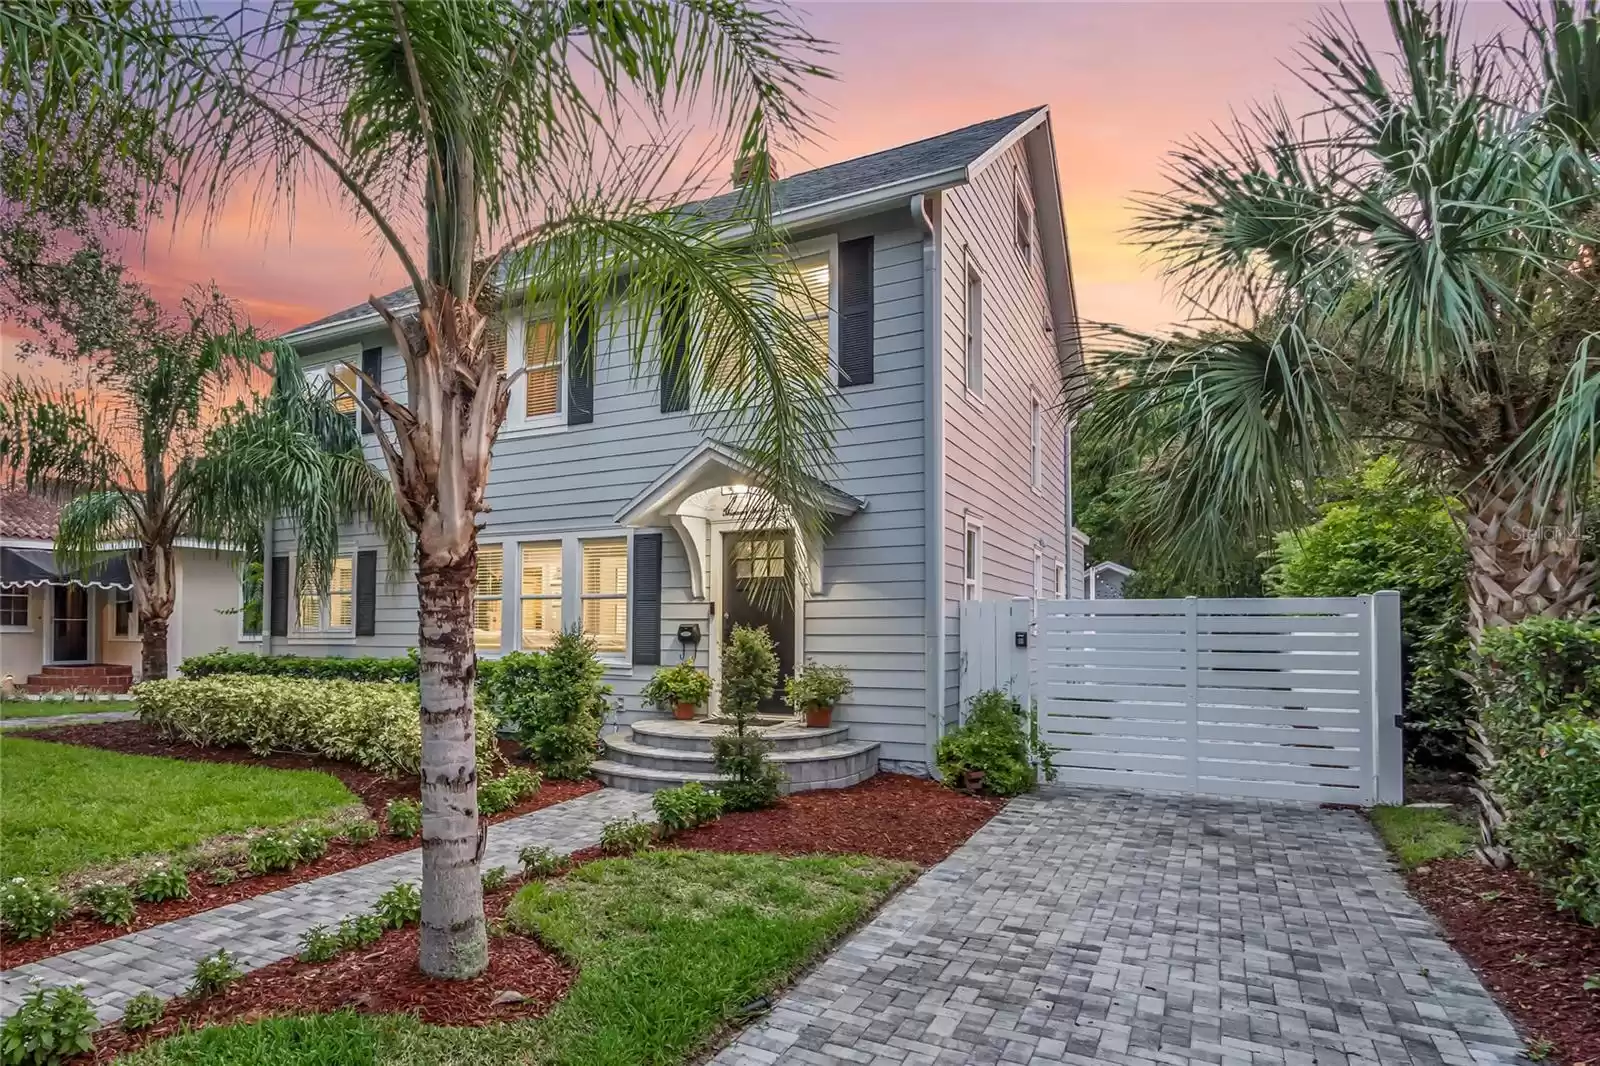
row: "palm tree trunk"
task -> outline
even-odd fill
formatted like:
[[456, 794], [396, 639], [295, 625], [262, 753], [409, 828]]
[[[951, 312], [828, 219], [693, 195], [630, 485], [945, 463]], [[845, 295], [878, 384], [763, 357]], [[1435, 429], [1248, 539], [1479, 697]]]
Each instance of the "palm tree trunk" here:
[[478, 863], [482, 844], [478, 817], [474, 717], [475, 658], [473, 608], [476, 568], [476, 531], [469, 525], [464, 553], [428, 543], [441, 537], [422, 534], [418, 546], [419, 638], [422, 733], [421, 800], [423, 811], [423, 886], [419, 963], [425, 975], [461, 980], [475, 976], [487, 966], [487, 940]]
[[143, 544], [135, 555], [131, 569], [137, 601], [141, 644], [141, 678], [146, 680], [167, 678], [169, 669], [169, 626], [175, 603], [175, 553], [169, 546], [158, 544]]
[[[1521, 481], [1507, 477], [1480, 484], [1464, 494], [1471, 510], [1466, 521], [1466, 542], [1470, 558], [1468, 586], [1469, 630], [1475, 644], [1488, 628], [1514, 625], [1533, 616], [1560, 617], [1586, 610], [1592, 601], [1593, 565], [1584, 556], [1583, 516], [1565, 495], [1557, 495], [1541, 512]], [[1467, 723], [1468, 752], [1475, 769], [1474, 791], [1480, 808], [1480, 857], [1496, 867], [1508, 866], [1510, 857], [1497, 838], [1506, 814], [1490, 783], [1498, 760], [1491, 742], [1480, 721], [1473, 717]]]

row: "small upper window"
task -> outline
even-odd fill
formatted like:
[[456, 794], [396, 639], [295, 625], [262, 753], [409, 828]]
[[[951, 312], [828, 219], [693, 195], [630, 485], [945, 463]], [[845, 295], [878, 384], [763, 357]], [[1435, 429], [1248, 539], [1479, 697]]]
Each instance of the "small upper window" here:
[[1014, 181], [1014, 211], [1015, 239], [1018, 250], [1026, 260], [1030, 258], [1033, 244], [1034, 228], [1034, 221], [1032, 208], [1025, 193], [1019, 172]]
[[0, 589], [0, 627], [11, 628], [27, 628], [30, 624], [30, 595], [25, 589]]
[[1043, 490], [1043, 459], [1042, 455], [1043, 439], [1043, 408], [1038, 396], [1034, 395], [1031, 400], [1030, 423], [1031, 484], [1035, 493]]
[[965, 526], [964, 543], [964, 563], [963, 594], [965, 599], [970, 600], [982, 599], [982, 526], [968, 518]]
[[966, 282], [965, 311], [965, 380], [967, 391], [980, 396], [983, 390], [983, 298], [982, 279], [975, 267], [968, 267]]
[[831, 267], [830, 256], [825, 253], [795, 260], [792, 264], [797, 283], [781, 294], [784, 301], [809, 329], [814, 338], [814, 355], [819, 368], [826, 370], [829, 360], [830, 337]]
[[527, 321], [524, 332], [524, 357], [526, 389], [525, 414], [530, 419], [559, 414], [561, 409], [561, 357], [558, 333], [554, 321], [550, 319], [536, 319]]

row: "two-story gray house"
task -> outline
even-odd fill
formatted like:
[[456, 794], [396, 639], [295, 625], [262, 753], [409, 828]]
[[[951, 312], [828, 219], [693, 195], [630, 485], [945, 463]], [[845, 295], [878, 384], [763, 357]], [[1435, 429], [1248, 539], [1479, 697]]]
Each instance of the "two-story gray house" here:
[[[597, 329], [592, 373], [575, 374], [541, 322], [509, 321], [506, 347], [526, 364], [496, 448], [480, 545], [478, 648], [483, 656], [542, 646], [561, 628], [578, 622], [597, 641], [626, 724], [655, 715], [637, 695], [656, 667], [689, 656], [717, 678], [723, 634], [734, 620], [768, 625], [786, 667], [808, 660], [844, 666], [856, 685], [834, 716], [851, 746], [894, 768], [925, 771], [940, 733], [957, 717], [959, 603], [966, 598], [1065, 597], [1082, 589], [1080, 539], [1069, 537], [1068, 434], [1059, 414], [1062, 382], [1078, 368], [1076, 317], [1049, 111], [1040, 107], [784, 179], [775, 200], [804, 278], [825, 300], [842, 423], [828, 496], [833, 523], [820, 544], [796, 544], [790, 529], [750, 530], [740, 511], [748, 475], [733, 452], [705, 434], [678, 393], [634, 369]], [[269, 548], [268, 652], [396, 656], [416, 642], [415, 590], [408, 574], [389, 574], [370, 534], [354, 529], [326, 595], [296, 594], [292, 531], [279, 527]], [[401, 363], [376, 313], [362, 304], [287, 333], [313, 375], [349, 362], [403, 395]], [[794, 593], [780, 606], [742, 593], [751, 578], [792, 580]], [[608, 762], [610, 780], [630, 772]]]

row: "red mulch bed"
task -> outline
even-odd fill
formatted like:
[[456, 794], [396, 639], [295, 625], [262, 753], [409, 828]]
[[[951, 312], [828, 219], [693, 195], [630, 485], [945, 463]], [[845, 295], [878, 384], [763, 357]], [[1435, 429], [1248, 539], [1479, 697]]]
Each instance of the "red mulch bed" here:
[[[509, 933], [489, 938], [490, 964], [484, 973], [469, 981], [443, 981], [425, 978], [416, 967], [419, 931], [414, 927], [386, 933], [378, 942], [325, 963], [307, 964], [293, 957], [252, 972], [212, 999], [196, 1002], [172, 1000], [162, 1021], [150, 1030], [131, 1035], [111, 1026], [97, 1035], [94, 1055], [74, 1061], [108, 1062], [154, 1040], [173, 1035], [181, 1029], [248, 1021], [276, 1015], [332, 1012], [343, 1008], [371, 1014], [412, 1013], [426, 1023], [450, 1026], [475, 1026], [538, 1017], [566, 995], [578, 972], [543, 948], [536, 939]], [[517, 886], [511, 886], [485, 897], [486, 911], [491, 920], [501, 917]], [[521, 1002], [496, 1005], [493, 1001], [503, 991], [515, 991], [525, 997]]]
[[[211, 885], [203, 872], [190, 875], [190, 899], [138, 904], [134, 923], [126, 928], [108, 926], [80, 914], [59, 925], [50, 936], [33, 940], [0, 942], [0, 969], [6, 969], [81, 948], [139, 930], [365, 864], [421, 846], [419, 840], [382, 836], [362, 846], [334, 840], [325, 856], [282, 873], [242, 877], [227, 886]], [[392, 798], [417, 796], [416, 780], [389, 777], [319, 757], [275, 754], [261, 759], [242, 749], [198, 749], [161, 740], [153, 728], [132, 722], [60, 728], [29, 733], [29, 738], [80, 744], [133, 754], [150, 755], [198, 761], [247, 763], [277, 768], [320, 770], [338, 777], [365, 802], [373, 816], [381, 820], [383, 806]], [[547, 781], [535, 795], [514, 808], [486, 819], [492, 824], [548, 807], [601, 788], [593, 779], [577, 781]], [[518, 746], [504, 741], [501, 750], [510, 758]]]
[[1517, 871], [1495, 870], [1473, 859], [1450, 859], [1428, 864], [1407, 875], [1408, 886], [1442, 925], [1448, 941], [1472, 963], [1482, 980], [1530, 1038], [1548, 1040], [1555, 1046], [1555, 1060], [1574, 1066], [1600, 1066], [1600, 990], [1585, 991], [1585, 978], [1600, 973], [1600, 929], [1582, 924], [1557, 908], [1549, 896], [1530, 877]]

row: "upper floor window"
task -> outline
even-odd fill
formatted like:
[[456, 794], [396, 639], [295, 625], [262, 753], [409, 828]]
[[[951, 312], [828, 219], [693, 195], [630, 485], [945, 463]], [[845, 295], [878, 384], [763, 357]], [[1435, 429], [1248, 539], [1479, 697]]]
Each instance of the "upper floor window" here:
[[832, 269], [830, 257], [826, 252], [793, 260], [792, 267], [795, 283], [782, 294], [784, 301], [808, 329], [813, 346], [814, 357], [820, 369], [825, 372], [829, 363]]
[[628, 541], [625, 537], [582, 541], [582, 574], [581, 605], [582, 627], [584, 634], [594, 640], [600, 653], [623, 654], [627, 648], [628, 582]]
[[509, 353], [520, 353], [522, 372], [511, 386], [506, 422], [506, 429], [551, 427], [564, 424], [563, 413], [566, 368], [562, 354], [561, 334], [553, 319], [515, 315], [508, 321], [495, 315], [486, 326], [485, 345], [503, 373], [510, 373]]
[[330, 400], [336, 411], [354, 421], [357, 410], [359, 383], [353, 368], [341, 361], [337, 361], [306, 371], [306, 379], [309, 389], [314, 392], [321, 392]]
[[520, 547], [521, 571], [520, 598], [521, 646], [525, 651], [549, 648], [563, 628], [562, 542], [558, 541], [523, 543]]
[[1014, 173], [1014, 214], [1015, 240], [1019, 253], [1030, 262], [1034, 236], [1034, 221], [1033, 212], [1025, 191], [1020, 170]]
[[1031, 397], [1030, 420], [1030, 445], [1031, 467], [1030, 475], [1032, 488], [1036, 492], [1042, 491], [1044, 478], [1044, 466], [1042, 454], [1043, 442], [1043, 409], [1039, 396], [1035, 394]]
[[983, 389], [983, 290], [982, 279], [976, 268], [969, 265], [967, 269], [964, 306], [964, 320], [965, 383], [968, 392], [981, 397]]
[[13, 629], [27, 629], [30, 625], [30, 593], [25, 589], [0, 589], [0, 628]]
[[333, 559], [326, 592], [306, 587], [301, 588], [298, 605], [298, 629], [303, 632], [353, 632], [354, 624], [353, 599], [353, 583], [354, 573], [353, 556], [345, 555]]
[[477, 555], [477, 568], [473, 601], [474, 643], [477, 650], [497, 652], [501, 650], [503, 629], [504, 551], [503, 544], [479, 545]]
[[963, 547], [963, 598], [969, 600], [977, 600], [982, 598], [983, 536], [983, 526], [976, 520], [969, 516], [965, 521]]

